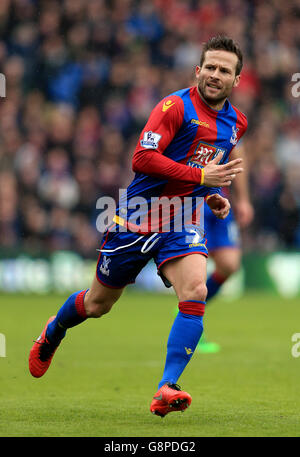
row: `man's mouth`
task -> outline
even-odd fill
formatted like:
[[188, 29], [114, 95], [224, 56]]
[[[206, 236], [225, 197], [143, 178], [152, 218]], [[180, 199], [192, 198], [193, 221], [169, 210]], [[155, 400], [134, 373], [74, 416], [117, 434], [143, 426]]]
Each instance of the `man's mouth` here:
[[208, 83], [205, 85], [211, 89], [219, 90], [220, 88], [217, 84], [213, 83]]

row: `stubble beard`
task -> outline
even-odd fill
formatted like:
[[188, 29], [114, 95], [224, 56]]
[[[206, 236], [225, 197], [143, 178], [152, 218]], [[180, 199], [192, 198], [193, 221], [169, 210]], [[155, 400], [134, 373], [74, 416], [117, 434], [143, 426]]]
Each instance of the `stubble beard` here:
[[205, 88], [204, 90], [205, 84], [205, 82], [201, 83], [201, 80], [198, 84], [198, 90], [202, 98], [210, 105], [217, 105], [225, 101], [229, 95], [230, 94], [225, 94], [223, 90], [218, 96], [214, 97], [207, 96], [205, 93]]

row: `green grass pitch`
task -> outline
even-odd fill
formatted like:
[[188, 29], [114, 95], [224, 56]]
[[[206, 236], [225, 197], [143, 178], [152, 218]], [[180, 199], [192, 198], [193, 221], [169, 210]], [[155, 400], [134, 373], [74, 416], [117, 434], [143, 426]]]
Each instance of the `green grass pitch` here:
[[180, 386], [192, 395], [192, 404], [185, 413], [172, 413], [162, 419], [149, 412], [150, 402], [162, 373], [167, 338], [174, 317], [175, 297], [138, 292], [134, 289], [126, 291], [110, 313], [99, 319], [91, 319], [76, 328], [70, 329], [45, 376], [39, 379], [32, 378], [28, 370], [28, 355], [33, 339], [37, 337], [49, 316], [55, 314], [66, 297], [55, 295], [40, 296], [22, 295], [1, 295], [0, 330], [6, 341], [6, 357], [0, 357], [0, 436], [21, 437], [37, 436], [62, 437], [151, 437], [300, 436], [300, 406], [299, 385], [300, 359], [292, 356], [292, 334], [300, 332], [300, 311], [299, 300], [253, 294], [231, 301], [219, 298], [208, 306], [204, 320], [206, 339], [220, 343], [221, 351], [215, 354], [203, 354], [196, 352], [179, 381]]

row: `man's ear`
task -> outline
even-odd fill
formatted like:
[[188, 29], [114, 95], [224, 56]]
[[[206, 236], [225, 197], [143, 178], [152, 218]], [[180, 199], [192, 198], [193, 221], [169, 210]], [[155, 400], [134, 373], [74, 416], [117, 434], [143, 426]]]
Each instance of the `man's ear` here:
[[241, 75], [237, 75], [235, 78], [233, 85], [233, 87], [237, 87], [239, 85], [241, 77]]

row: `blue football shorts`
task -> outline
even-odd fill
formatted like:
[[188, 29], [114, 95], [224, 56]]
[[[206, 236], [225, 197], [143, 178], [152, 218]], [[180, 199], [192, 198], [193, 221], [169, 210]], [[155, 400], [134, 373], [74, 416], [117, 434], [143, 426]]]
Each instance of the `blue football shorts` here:
[[240, 235], [238, 226], [234, 218], [232, 210], [230, 210], [229, 215], [223, 220], [216, 217], [205, 202], [204, 209], [204, 214], [205, 234], [207, 241], [207, 247], [209, 252], [222, 248], [227, 247], [240, 248]]
[[190, 226], [179, 232], [170, 231], [172, 232], [155, 233], [144, 235], [127, 231], [126, 232], [114, 231], [111, 229], [116, 226], [114, 224], [106, 230], [103, 237], [97, 264], [96, 273], [98, 281], [104, 285], [111, 288], [122, 288], [129, 284], [134, 283], [137, 276], [150, 259], [154, 259], [158, 272], [167, 288], [171, 286], [168, 280], [160, 273], [160, 269], [163, 264], [169, 260], [196, 253], [208, 256], [205, 238], [197, 226]]

